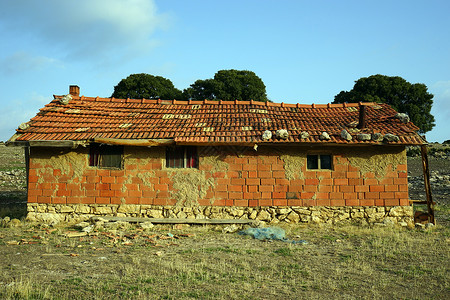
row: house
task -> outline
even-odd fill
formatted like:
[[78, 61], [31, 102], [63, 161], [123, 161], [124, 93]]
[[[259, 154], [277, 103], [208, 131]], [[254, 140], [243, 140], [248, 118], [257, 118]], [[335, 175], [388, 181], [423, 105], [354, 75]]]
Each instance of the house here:
[[79, 86], [70, 86], [69, 95], [57, 96], [27, 123], [21, 124], [7, 144], [26, 147], [28, 190], [28, 218], [39, 220], [57, 216], [60, 220], [73, 221], [99, 215], [163, 218], [189, 218], [256, 219], [274, 223], [281, 222], [325, 222], [329, 223], [344, 222], [374, 223], [389, 220], [395, 223], [412, 221], [413, 214], [408, 197], [407, 165], [405, 146], [422, 145], [426, 142], [416, 133], [418, 129], [404, 114], [399, 114], [387, 104], [370, 103], [311, 105], [245, 101], [191, 101], [105, 98], [80, 96]]

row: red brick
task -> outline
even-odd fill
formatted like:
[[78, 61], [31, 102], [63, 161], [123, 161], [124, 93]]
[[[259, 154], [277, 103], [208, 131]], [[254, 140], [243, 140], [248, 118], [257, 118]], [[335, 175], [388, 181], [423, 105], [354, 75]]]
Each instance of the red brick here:
[[231, 178], [231, 184], [234, 185], [244, 185], [246, 180], [247, 179], [241, 178]]
[[248, 207], [249, 202], [250, 201], [241, 199], [238, 199], [234, 200], [234, 205], [240, 207]]
[[230, 178], [238, 178], [240, 177], [240, 173], [235, 171], [228, 171], [227, 173], [227, 177]]
[[273, 190], [273, 186], [271, 185], [262, 185], [260, 186], [259, 187], [259, 192], [272, 192]]
[[275, 185], [275, 179], [273, 178], [262, 178], [261, 181], [261, 185]]
[[331, 201], [329, 200], [331, 199], [318, 199], [316, 200], [317, 206], [330, 206]]
[[60, 197], [64, 197], [69, 196], [71, 195], [70, 191], [66, 190], [57, 190], [56, 192], [56, 196]]
[[380, 198], [385, 199], [390, 199], [394, 198], [394, 192], [380, 192]]
[[365, 174], [364, 172], [364, 177], [368, 179], [371, 178], [375, 178], [375, 173], [371, 172], [366, 172]]
[[272, 172], [268, 171], [258, 171], [258, 177], [262, 179], [261, 180], [265, 179], [266, 178], [273, 179], [272, 174]]
[[407, 192], [408, 190], [408, 185], [398, 185], [398, 191], [401, 192]]
[[285, 172], [283, 171], [273, 171], [272, 174], [273, 178], [285, 178]]
[[358, 197], [357, 193], [344, 193], [343, 198], [346, 199], [357, 199]]
[[343, 186], [339, 186], [339, 191], [342, 192], [350, 193], [351, 192], [355, 192], [355, 187], [350, 185], [341, 185]]
[[247, 192], [257, 192], [258, 190], [258, 186], [254, 185], [250, 185], [252, 186], [247, 186]]
[[400, 203], [399, 199], [384, 199], [385, 203], [385, 206], [396, 206], [400, 205]]
[[332, 176], [331, 171], [323, 170], [319, 170], [317, 174], [317, 178], [323, 179], [327, 178], [331, 178]]
[[253, 194], [254, 193], [248, 192], [243, 192], [243, 199], [254, 199]]
[[153, 204], [156, 205], [166, 205], [167, 203], [167, 199], [165, 198], [156, 198], [153, 200]]
[[268, 199], [272, 197], [272, 195], [271, 191], [269, 192], [261, 192], [261, 199]]
[[371, 178], [366, 179], [368, 178], [364, 179], [364, 184], [367, 185], [378, 185], [378, 183], [379, 183], [377, 179]]
[[29, 175], [28, 178], [28, 182], [31, 183], [37, 183], [38, 181], [38, 179], [39, 177], [35, 175]]
[[317, 178], [317, 171], [307, 171], [302, 173], [304, 173], [304, 178]]
[[341, 179], [336, 178], [335, 180], [334, 178], [334, 185], [348, 185], [348, 179], [345, 178]]
[[358, 172], [352, 172], [348, 171], [346, 174], [346, 177], [349, 178], [360, 178], [360, 173]]
[[271, 171], [271, 165], [267, 164], [259, 163], [261, 164], [258, 164], [257, 168], [258, 172], [261, 171]]
[[385, 190], [385, 186], [383, 185], [373, 185], [369, 186], [369, 191], [372, 192], [384, 192]]
[[86, 190], [85, 193], [87, 197], [94, 197], [99, 196], [100, 191], [98, 190], [92, 189], [94, 190]]
[[288, 191], [288, 186], [280, 185], [275, 185], [274, 188], [274, 192], [284, 192], [284, 193]]
[[233, 206], [234, 204], [234, 200], [232, 199], [226, 199], [225, 202], [225, 206]]
[[343, 193], [341, 192], [331, 192], [330, 195], [330, 199], [333, 199], [338, 200], [343, 199]]
[[168, 198], [170, 197], [170, 193], [167, 191], [157, 191], [157, 198]]
[[95, 199], [95, 203], [102, 204], [109, 204], [110, 202], [110, 198], [108, 197], [96, 197]]
[[301, 206], [302, 204], [302, 200], [300, 199], [288, 199], [287, 201], [287, 205], [290, 206]]
[[259, 205], [262, 206], [272, 206], [273, 204], [273, 200], [271, 199], [260, 199], [259, 201]]
[[284, 167], [283, 163], [274, 163], [276, 164], [271, 164], [271, 170], [274, 171], [283, 171], [285, 170]]
[[279, 199], [273, 199], [273, 205], [276, 206], [286, 206], [287, 204], [287, 199], [281, 199], [277, 198]]
[[397, 165], [397, 170], [400, 171], [405, 171], [406, 173], [407, 169], [407, 164], [401, 164]]
[[286, 197], [286, 192], [272, 192], [272, 198], [277, 199], [285, 199]]
[[250, 200], [249, 201], [248, 206], [253, 207], [254, 207], [258, 206], [259, 202], [260, 201], [256, 199], [252, 199]]
[[375, 199], [375, 206], [382, 206], [386, 205], [384, 203], [384, 199]]
[[128, 197], [142, 197], [142, 191], [136, 190], [128, 190]]
[[402, 198], [408, 198], [408, 192], [395, 192], [395, 198], [399, 199]]
[[28, 203], [36, 203], [38, 202], [37, 197], [38, 196], [34, 196], [28, 195], [27, 200]]
[[82, 203], [85, 204], [94, 204], [95, 202], [95, 197], [83, 197], [82, 199]]
[[86, 182], [89, 183], [99, 183], [100, 181], [100, 177], [98, 176], [86, 176]]
[[110, 170], [110, 175], [114, 177], [121, 177], [125, 175], [125, 171], [123, 170]]
[[303, 187], [303, 191], [306, 192], [317, 192], [318, 188], [318, 186], [312, 185], [307, 185]]
[[256, 164], [252, 164], [251, 163], [247, 164], [243, 165], [243, 166], [242, 170], [245, 171], [255, 171], [257, 170], [257, 166]]
[[226, 201], [224, 200], [226, 199], [215, 199], [212, 205], [215, 206], [225, 206]]
[[214, 193], [214, 197], [217, 199], [224, 199], [228, 198], [228, 194], [227, 191], [215, 191]]
[[330, 193], [328, 192], [320, 192], [316, 193], [316, 198], [319, 199], [329, 199], [330, 197]]
[[385, 177], [388, 178], [397, 178], [398, 176], [398, 172], [396, 171], [387, 171]]
[[375, 204], [375, 199], [361, 199], [360, 201], [360, 205], [363, 206], [374, 206]]
[[31, 196], [41, 196], [42, 194], [42, 190], [33, 189], [31, 190], [32, 189], [28, 190], [28, 195]]
[[357, 199], [351, 198], [353, 199], [345, 199], [345, 205], [348, 206], [359, 206], [359, 200]]
[[72, 196], [77, 197], [81, 197], [85, 195], [85, 192], [83, 190], [77, 189], [79, 190], [72, 190], [70, 191], [71, 195]]
[[408, 182], [407, 178], [394, 178], [393, 181], [394, 179], [394, 184], [401, 185], [405, 184], [406, 186]]
[[257, 175], [257, 171], [248, 171], [248, 177], [251, 178], [255, 178], [259, 177]]
[[51, 203], [51, 197], [47, 196], [37, 196], [37, 199], [38, 203]]
[[285, 178], [278, 178], [276, 179], [275, 180], [275, 184], [278, 185], [286, 185], [286, 186], [290, 184], [289, 180]]
[[97, 183], [96, 185], [96, 189], [99, 190], [110, 190], [110, 185], [106, 183]]
[[364, 184], [363, 183], [363, 179], [361, 178], [352, 178], [348, 179], [348, 184], [351, 185], [355, 186], [360, 185]]
[[393, 185], [394, 184], [390, 185], [385, 185], [385, 191], [388, 192], [394, 192], [398, 191], [398, 185]]
[[322, 179], [320, 182], [320, 185], [323, 186], [332, 186], [333, 184], [333, 179], [331, 178], [324, 178], [326, 179]]
[[228, 191], [231, 192], [242, 192], [244, 190], [244, 186], [240, 185], [232, 185], [228, 186]]
[[406, 172], [399, 172], [398, 175], [399, 178], [407, 178], [407, 176], [408, 176]]
[[379, 192], [366, 192], [365, 194], [365, 198], [368, 199], [375, 199], [379, 198]]
[[79, 197], [69, 196], [71, 197], [67, 197], [66, 199], [66, 203], [69, 204], [76, 204], [81, 203], [81, 199], [83, 198]]
[[210, 200], [208, 199], [199, 199], [198, 202], [200, 206], [207, 206], [211, 205]]
[[345, 200], [343, 199], [330, 199], [330, 205], [333, 206], [345, 206]]
[[365, 185], [360, 185], [362, 186], [357, 186], [353, 187], [355, 188], [355, 192], [369, 192], [369, 186]]
[[238, 163], [232, 163], [228, 165], [228, 169], [232, 171], [242, 171], [243, 167], [243, 165]]
[[300, 194], [300, 198], [303, 199], [310, 199], [314, 197], [315, 193], [311, 192], [301, 192]]
[[353, 165], [348, 165], [348, 171], [352, 172], [359, 171], [359, 168], [357, 167], [351, 166]]
[[410, 199], [400, 199], [399, 201], [399, 205], [404, 206], [408, 206], [410, 205], [409, 200]]
[[308, 179], [309, 178], [305, 179], [305, 185], [317, 185], [319, 184], [319, 180], [315, 178], [310, 178]]
[[52, 203], [57, 204], [65, 204], [67, 203], [66, 198], [65, 196], [60, 196], [56, 197], [52, 197]]
[[333, 191], [333, 187], [329, 185], [319, 185], [317, 189], [319, 192], [328, 193], [332, 192]]
[[228, 198], [231, 199], [235, 200], [238, 199], [242, 199], [243, 197], [243, 193], [241, 192], [229, 192], [228, 194]]

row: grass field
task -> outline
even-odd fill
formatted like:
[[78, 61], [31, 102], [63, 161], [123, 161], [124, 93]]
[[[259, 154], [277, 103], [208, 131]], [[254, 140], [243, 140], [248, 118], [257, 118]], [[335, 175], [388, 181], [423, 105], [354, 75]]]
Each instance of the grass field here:
[[236, 234], [223, 234], [219, 228], [196, 226], [175, 229], [169, 226], [156, 226], [148, 232], [135, 227], [94, 231], [90, 236], [66, 238], [67, 228], [49, 229], [27, 226], [19, 228], [1, 228], [0, 233], [0, 299], [307, 299], [450, 299], [450, 251], [450, 229], [438, 226], [429, 231], [382, 227], [366, 228], [353, 226], [341, 227], [285, 227], [288, 237], [308, 240], [308, 245], [293, 244], [280, 241], [261, 241]]

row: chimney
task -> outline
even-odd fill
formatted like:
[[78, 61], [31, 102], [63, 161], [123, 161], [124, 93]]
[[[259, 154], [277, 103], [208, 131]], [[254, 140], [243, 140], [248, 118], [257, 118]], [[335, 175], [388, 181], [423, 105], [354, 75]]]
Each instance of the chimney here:
[[78, 97], [80, 93], [80, 89], [79, 86], [75, 85], [70, 85], [69, 88], [69, 93], [70, 95]]
[[361, 104], [360, 103], [359, 116], [359, 122], [357, 126], [358, 129], [363, 129], [365, 127], [366, 117], [366, 106]]

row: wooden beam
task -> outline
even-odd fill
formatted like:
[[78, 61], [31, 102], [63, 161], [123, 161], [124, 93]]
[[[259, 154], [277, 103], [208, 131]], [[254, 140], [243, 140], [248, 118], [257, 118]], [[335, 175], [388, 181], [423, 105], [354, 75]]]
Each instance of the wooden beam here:
[[105, 138], [94, 138], [92, 142], [99, 143], [113, 145], [134, 146], [158, 146], [175, 144], [174, 140], [172, 139], [125, 139]]
[[424, 181], [426, 197], [426, 201], [428, 210], [429, 218], [429, 222], [435, 224], [434, 209], [434, 205], [433, 205], [431, 189], [430, 179], [430, 175], [428, 159], [427, 152], [427, 145], [421, 145], [422, 167], [423, 167]]
[[254, 221], [253, 220], [243, 219], [185, 219], [163, 218], [153, 218], [131, 217], [126, 217], [104, 216], [95, 216], [91, 218], [94, 221], [106, 220], [111, 221], [121, 221], [134, 223], [149, 222], [156, 224], [248, 224]]

